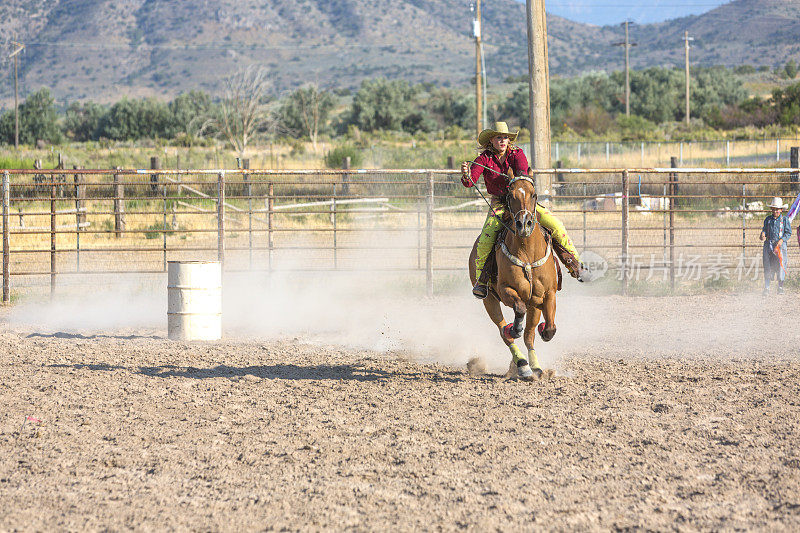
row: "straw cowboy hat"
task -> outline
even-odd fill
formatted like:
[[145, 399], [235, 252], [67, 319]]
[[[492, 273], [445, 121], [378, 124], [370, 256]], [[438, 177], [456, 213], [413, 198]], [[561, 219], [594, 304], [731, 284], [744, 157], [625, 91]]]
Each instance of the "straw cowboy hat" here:
[[768, 207], [771, 208], [783, 209], [786, 207], [783, 203], [781, 198], [779, 197], [774, 197], [771, 203]]
[[514, 142], [520, 132], [510, 133], [506, 122], [496, 122], [493, 128], [488, 128], [481, 131], [478, 137], [478, 144], [485, 147], [489, 144], [490, 140], [497, 135], [503, 134], [508, 135], [510, 142]]

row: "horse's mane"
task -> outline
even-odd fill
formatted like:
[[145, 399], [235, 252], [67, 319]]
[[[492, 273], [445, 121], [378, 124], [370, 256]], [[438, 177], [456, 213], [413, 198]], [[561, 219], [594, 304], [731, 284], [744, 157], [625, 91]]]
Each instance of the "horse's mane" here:
[[509, 208], [507, 200], [504, 197], [503, 201], [503, 205], [505, 209], [503, 210], [502, 215], [501, 217], [503, 222], [509, 225], [513, 222], [510, 208]]

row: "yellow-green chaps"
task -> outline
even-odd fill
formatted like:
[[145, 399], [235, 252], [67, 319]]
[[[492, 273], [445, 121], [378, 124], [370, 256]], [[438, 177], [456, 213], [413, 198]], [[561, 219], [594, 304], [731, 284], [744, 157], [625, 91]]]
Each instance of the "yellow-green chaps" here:
[[[477, 244], [475, 264], [476, 268], [476, 279], [480, 279], [482, 271], [489, 254], [494, 246], [497, 235], [502, 227], [501, 219], [506, 209], [502, 202], [492, 202], [493, 213], [490, 209], [485, 221]], [[552, 235], [555, 242], [572, 255], [573, 255], [580, 264], [580, 257], [562, 222], [557, 218], [546, 208], [537, 203], [536, 210], [538, 220]]]

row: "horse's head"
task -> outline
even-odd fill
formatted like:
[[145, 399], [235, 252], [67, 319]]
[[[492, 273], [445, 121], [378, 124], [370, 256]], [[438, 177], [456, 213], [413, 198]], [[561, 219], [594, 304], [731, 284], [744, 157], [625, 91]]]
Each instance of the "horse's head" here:
[[536, 211], [537, 195], [534, 183], [530, 177], [524, 175], [516, 177], [510, 176], [508, 197], [507, 201], [513, 221], [514, 229], [516, 234], [521, 237], [529, 237], [536, 225]]

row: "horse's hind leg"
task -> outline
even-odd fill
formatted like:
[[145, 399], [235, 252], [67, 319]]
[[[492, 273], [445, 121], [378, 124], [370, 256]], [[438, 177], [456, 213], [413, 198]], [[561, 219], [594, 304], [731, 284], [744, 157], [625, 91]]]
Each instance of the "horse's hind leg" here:
[[544, 319], [543, 325], [539, 331], [541, 336], [544, 341], [548, 341], [552, 339], [556, 332], [555, 318], [556, 308], [556, 301], [555, 290], [551, 290], [546, 293], [544, 299], [542, 312]]

